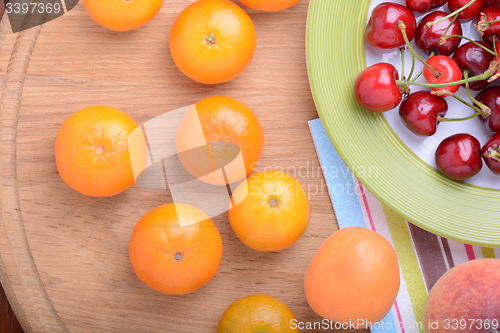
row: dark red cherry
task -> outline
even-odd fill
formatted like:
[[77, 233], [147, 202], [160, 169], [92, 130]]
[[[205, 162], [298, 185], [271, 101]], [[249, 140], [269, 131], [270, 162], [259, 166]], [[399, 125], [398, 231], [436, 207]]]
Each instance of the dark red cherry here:
[[[500, 22], [496, 22], [491, 24], [491, 26], [484, 31], [482, 36], [483, 40], [493, 46], [493, 35], [496, 35], [495, 40], [497, 42], [500, 35]], [[482, 12], [486, 17], [486, 21], [492, 21], [500, 19], [500, 6], [495, 6], [490, 5], [483, 8]], [[478, 18], [477, 24], [480, 25], [481, 19], [481, 14]]]
[[485, 0], [488, 5], [491, 5], [500, 6], [500, 0]]
[[491, 86], [481, 91], [475, 98], [478, 101], [491, 109], [491, 114], [487, 117], [479, 116], [479, 118], [484, 125], [490, 130], [494, 132], [500, 132], [500, 87], [495, 86]]
[[405, 3], [408, 8], [415, 12], [424, 13], [430, 11], [431, 9], [443, 6], [449, 0], [406, 0]]
[[450, 178], [458, 180], [465, 180], [470, 178], [479, 172], [482, 167], [482, 161], [480, 152], [481, 148], [479, 141], [474, 137], [469, 134], [463, 133], [459, 133], [451, 136], [443, 140], [436, 149], [435, 156], [435, 160], [438, 170]]
[[[485, 4], [485, 0], [477, 0], [473, 3], [460, 12], [458, 18], [463, 21], [468, 21], [478, 17]], [[451, 12], [454, 12], [460, 8], [468, 4], [471, 0], [449, 0], [448, 5]]]
[[448, 109], [448, 105], [445, 98], [434, 95], [427, 91], [419, 91], [410, 94], [402, 102], [399, 109], [399, 114], [407, 128], [414, 133], [421, 136], [430, 136], [435, 134], [438, 123], [436, 118], [440, 116], [444, 117]]
[[[423, 75], [429, 84], [441, 84], [454, 82], [458, 81], [462, 79], [462, 73], [457, 63], [453, 59], [443, 55], [437, 55], [428, 59], [426, 63], [441, 74], [438, 78], [435, 74], [426, 67], [423, 68]], [[454, 85], [442, 87], [432, 87], [433, 91], [447, 90], [452, 93], [455, 93], [460, 87], [459, 83], [458, 85]], [[446, 94], [442, 96], [449, 96]]]
[[399, 89], [395, 81], [399, 79], [398, 73], [395, 67], [388, 63], [378, 63], [365, 69], [359, 73], [355, 81], [354, 90], [356, 100], [362, 107], [370, 111], [377, 112], [384, 112], [395, 108], [400, 102], [402, 98], [402, 94]]
[[[434, 12], [427, 14], [420, 22], [417, 27], [415, 38], [415, 43], [420, 49], [429, 54], [434, 51], [436, 51], [440, 54], [447, 55], [451, 55], [458, 47], [461, 41], [461, 39], [455, 37], [447, 38], [446, 42], [442, 45], [440, 45], [440, 39], [452, 21], [452, 17], [433, 25], [429, 28], [425, 28], [425, 25], [429, 22], [435, 21], [449, 14], [442, 11], [434, 11]], [[462, 35], [462, 28], [460, 23], [457, 19], [448, 30], [447, 35]]]
[[[494, 58], [494, 55], [493, 55], [477, 45], [471, 42], [467, 42], [459, 47], [454, 53], [453, 58], [462, 70], [466, 69], [470, 71], [469, 77], [482, 74], [488, 69], [491, 62]], [[471, 90], [481, 90], [490, 84], [485, 80], [480, 81], [475, 81], [468, 83]], [[479, 44], [491, 49], [487, 43], [482, 41], [478, 41]]]
[[481, 148], [481, 154], [487, 166], [492, 172], [496, 174], [500, 174], [500, 161], [495, 158], [494, 156], [500, 157], [500, 133], [494, 133], [489, 139], [485, 145]]
[[394, 49], [402, 47], [405, 43], [401, 30], [397, 25], [397, 22], [401, 20], [406, 24], [406, 33], [409, 41], [412, 41], [415, 35], [416, 25], [416, 20], [413, 12], [404, 6], [395, 3], [385, 2], [376, 6], [373, 10], [370, 18], [365, 30], [365, 38], [368, 43], [376, 47], [384, 49]]

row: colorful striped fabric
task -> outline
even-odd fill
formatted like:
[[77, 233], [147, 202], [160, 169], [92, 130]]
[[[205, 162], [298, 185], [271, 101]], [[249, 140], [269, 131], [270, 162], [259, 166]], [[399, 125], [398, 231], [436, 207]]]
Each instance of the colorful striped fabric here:
[[[336, 216], [340, 228], [355, 226], [367, 227], [377, 232], [386, 238], [394, 247], [399, 259], [401, 275], [401, 287], [395, 303], [388, 315], [382, 321], [371, 326], [371, 331], [375, 333], [414, 333], [423, 333], [423, 311], [428, 292], [441, 276], [449, 269], [463, 262], [479, 258], [500, 258], [500, 250], [477, 247], [446, 239], [428, 232], [408, 222], [382, 203], [374, 196], [356, 179], [335, 150], [319, 118], [309, 122], [311, 132]], [[357, 170], [361, 172], [375, 172], [375, 170]]]

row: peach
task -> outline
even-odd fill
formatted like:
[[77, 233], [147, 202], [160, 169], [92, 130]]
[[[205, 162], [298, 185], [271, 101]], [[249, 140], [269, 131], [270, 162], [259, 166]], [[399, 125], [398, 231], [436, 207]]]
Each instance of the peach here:
[[426, 333], [449, 332], [485, 333], [500, 332], [500, 259], [477, 259], [456, 266], [443, 275], [433, 287], [430, 292], [425, 305], [423, 326]]

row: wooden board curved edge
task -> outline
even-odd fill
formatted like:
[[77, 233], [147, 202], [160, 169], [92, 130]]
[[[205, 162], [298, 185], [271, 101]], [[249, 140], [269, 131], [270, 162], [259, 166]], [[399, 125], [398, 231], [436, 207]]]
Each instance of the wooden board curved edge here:
[[[0, 278], [5, 289], [6, 294], [17, 317], [25, 332], [45, 332], [49, 333], [68, 332], [64, 324], [58, 315], [46, 291], [35, 264], [25, 232], [19, 198], [17, 178], [16, 150], [17, 128], [24, 81], [31, 56], [42, 27], [41, 25], [19, 33], [13, 48], [6, 73], [0, 104]], [[4, 34], [6, 29], [1, 29]]]

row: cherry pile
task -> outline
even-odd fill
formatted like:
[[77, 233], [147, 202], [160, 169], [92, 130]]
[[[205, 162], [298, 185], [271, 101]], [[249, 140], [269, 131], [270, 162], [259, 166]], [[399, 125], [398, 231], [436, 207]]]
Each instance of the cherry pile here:
[[[374, 8], [365, 31], [365, 39], [373, 47], [389, 51], [399, 49], [402, 57], [402, 76], [391, 63], [380, 62], [365, 69], [357, 76], [354, 86], [355, 98], [362, 107], [373, 112], [384, 112], [399, 107], [399, 114], [403, 122], [410, 131], [420, 136], [431, 136], [435, 134], [439, 123], [465, 120], [476, 118], [490, 131], [494, 133], [483, 147], [474, 136], [464, 133], [455, 134], [443, 140], [438, 146], [435, 152], [436, 167], [445, 175], [455, 180], [465, 180], [475, 175], [482, 169], [483, 160], [491, 171], [500, 175], [500, 87], [488, 85], [500, 76], [500, 65], [497, 51], [500, 52], [500, 0], [406, 0], [406, 6], [390, 2], [381, 3]], [[471, 109], [471, 115], [463, 118], [446, 118], [448, 107], [447, 98], [455, 98]], [[475, 26], [482, 37], [483, 41], [473, 40], [462, 35], [462, 23], [475, 19]], [[406, 76], [404, 66], [404, 52], [409, 51], [413, 59], [410, 74]], [[471, 102], [464, 100], [455, 94], [462, 84], [465, 88]], [[428, 55], [427, 61], [419, 56], [411, 43], [413, 40], [416, 47]], [[418, 73], [414, 73], [415, 64], [419, 60], [425, 67]], [[411, 86], [422, 86], [429, 90], [411, 92]], [[441, 7], [447, 3], [450, 13], [435, 9]], [[425, 14], [418, 24], [414, 12]], [[416, 81], [421, 75], [425, 78], [426, 83]], [[474, 97], [471, 91], [480, 91]]]

